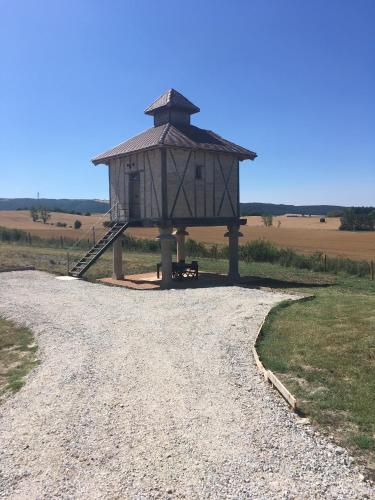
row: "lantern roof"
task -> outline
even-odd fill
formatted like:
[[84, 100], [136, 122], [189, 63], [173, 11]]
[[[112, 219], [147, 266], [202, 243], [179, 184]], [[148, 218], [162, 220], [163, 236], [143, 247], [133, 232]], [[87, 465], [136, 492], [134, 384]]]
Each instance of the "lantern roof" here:
[[149, 115], [153, 115], [159, 110], [166, 108], [174, 108], [186, 111], [190, 114], [196, 113], [200, 111], [200, 108], [196, 106], [179, 92], [172, 88], [165, 92], [159, 97], [149, 106], [145, 109], [144, 113]]

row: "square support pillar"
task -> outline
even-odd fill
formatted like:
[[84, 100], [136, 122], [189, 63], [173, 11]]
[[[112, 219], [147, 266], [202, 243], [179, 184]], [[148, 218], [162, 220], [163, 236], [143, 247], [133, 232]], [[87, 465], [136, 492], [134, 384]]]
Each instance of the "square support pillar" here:
[[229, 261], [228, 278], [232, 281], [236, 281], [240, 278], [238, 260], [238, 238], [243, 236], [239, 229], [240, 225], [234, 225], [230, 226], [227, 226], [228, 232], [223, 236], [228, 237], [229, 257]]
[[119, 236], [114, 242], [112, 246], [113, 250], [113, 271], [112, 278], [118, 280], [123, 280], [124, 278], [123, 265], [123, 254], [122, 245], [123, 237]]
[[189, 234], [184, 226], [179, 226], [174, 233], [175, 238], [177, 243], [177, 262], [184, 263], [186, 258], [185, 243], [185, 237]]
[[170, 288], [172, 285], [172, 244], [175, 239], [172, 233], [172, 227], [159, 227], [160, 235], [156, 238], [160, 240], [161, 248], [161, 265], [162, 277], [161, 284], [162, 288]]

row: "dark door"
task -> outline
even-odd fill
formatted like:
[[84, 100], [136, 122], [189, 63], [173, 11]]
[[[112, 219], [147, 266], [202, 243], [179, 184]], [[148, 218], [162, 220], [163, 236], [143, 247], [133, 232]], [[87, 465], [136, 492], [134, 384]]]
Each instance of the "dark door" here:
[[140, 176], [139, 172], [129, 174], [129, 219], [141, 219], [140, 208]]

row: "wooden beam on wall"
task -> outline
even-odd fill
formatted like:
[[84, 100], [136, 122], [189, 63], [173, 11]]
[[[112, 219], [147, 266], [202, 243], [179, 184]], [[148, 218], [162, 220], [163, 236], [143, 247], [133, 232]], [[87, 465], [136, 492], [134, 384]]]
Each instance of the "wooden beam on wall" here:
[[166, 220], [168, 217], [168, 202], [167, 179], [167, 151], [164, 147], [161, 150], [161, 179], [162, 213], [162, 219]]

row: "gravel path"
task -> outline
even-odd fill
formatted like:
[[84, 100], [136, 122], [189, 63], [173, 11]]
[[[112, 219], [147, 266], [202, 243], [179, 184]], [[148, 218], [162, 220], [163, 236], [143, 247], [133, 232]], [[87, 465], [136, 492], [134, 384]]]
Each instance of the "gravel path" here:
[[371, 493], [345, 452], [313, 434], [312, 429], [297, 424], [297, 418], [259, 376], [252, 358], [251, 349], [257, 329], [269, 309], [286, 295], [231, 287], [225, 288], [167, 291], [135, 291], [79, 281], [61, 281], [46, 273], [27, 271], [0, 274], [0, 313], [32, 328], [38, 339], [41, 364], [29, 377], [26, 386], [0, 407], [0, 496], [15, 498], [218, 498], [369, 498]]

